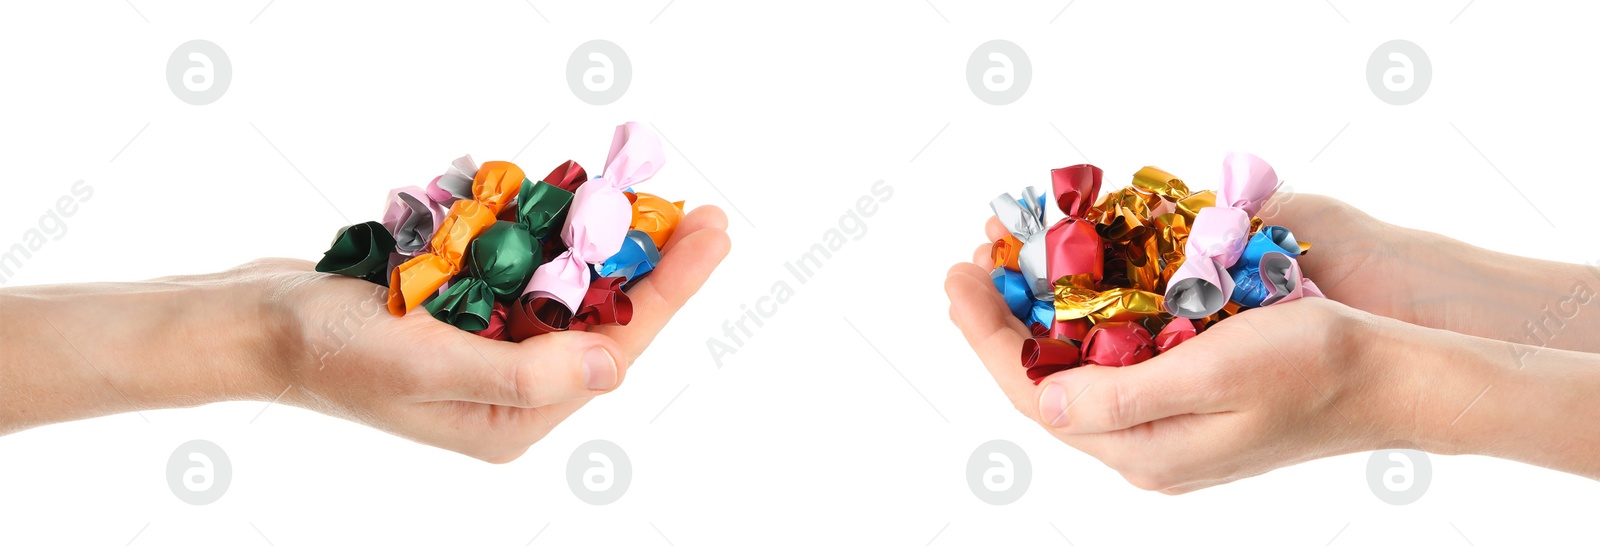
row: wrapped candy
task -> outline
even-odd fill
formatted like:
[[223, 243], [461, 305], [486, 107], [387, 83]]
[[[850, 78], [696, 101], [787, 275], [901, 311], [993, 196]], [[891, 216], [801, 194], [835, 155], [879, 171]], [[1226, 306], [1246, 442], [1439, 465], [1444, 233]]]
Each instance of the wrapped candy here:
[[[1181, 179], [1153, 166], [1137, 170], [1130, 186], [1099, 195], [1103, 171], [1091, 165], [1078, 165], [1050, 171], [1057, 207], [1066, 215], [1043, 235], [1044, 289], [1028, 276], [1029, 252], [1038, 236], [1033, 225], [1044, 225], [1043, 215], [1033, 215], [1031, 190], [1019, 201], [1004, 193], [990, 203], [998, 218], [1012, 233], [993, 242], [992, 256], [996, 265], [990, 275], [1012, 314], [1029, 326], [1033, 337], [1025, 341], [1020, 357], [1029, 378], [1037, 383], [1050, 374], [1084, 365], [1123, 366], [1137, 364], [1193, 338], [1210, 324], [1243, 311], [1305, 297], [1323, 297], [1313, 282], [1304, 278], [1295, 258], [1311, 247], [1282, 226], [1265, 226], [1255, 215], [1280, 185], [1275, 172], [1265, 161], [1248, 153], [1229, 153], [1224, 159], [1222, 183], [1219, 191], [1193, 191]], [[1036, 299], [1051, 304], [1047, 312], [1030, 303]]]
[[627, 194], [633, 208], [630, 229], [646, 234], [652, 241], [657, 250], [663, 248], [684, 216], [683, 201], [672, 202], [653, 194], [641, 192]]
[[624, 246], [633, 212], [624, 190], [649, 179], [659, 170], [665, 159], [659, 138], [640, 123], [627, 123], [617, 128], [602, 176], [584, 183], [576, 191], [561, 237], [568, 247], [566, 251], [536, 270], [520, 302], [524, 310], [510, 314], [512, 319], [534, 320], [544, 323], [511, 329], [514, 337], [520, 333], [540, 333], [562, 329], [578, 311], [592, 283], [590, 264], [602, 264]]
[[489, 339], [519, 341], [542, 333], [610, 324], [627, 324], [632, 318], [632, 304], [624, 289], [650, 273], [661, 260], [661, 250], [683, 218], [683, 202], [632, 191], [631, 186], [649, 179], [664, 162], [660, 141], [644, 124], [630, 123], [617, 127], [603, 176], [591, 181], [579, 163], [566, 160], [540, 181], [529, 180], [518, 166], [500, 160], [477, 165], [470, 156], [461, 156], [425, 187], [407, 186], [390, 191], [381, 220], [343, 227], [317, 267], [321, 271], [357, 277], [388, 287], [387, 306], [396, 317], [420, 306], [437, 319]]
[[638, 230], [630, 230], [627, 235], [620, 250], [598, 266], [598, 275], [605, 277], [616, 276], [623, 277], [628, 285], [651, 272], [661, 257], [658, 248], [649, 234]]
[[370, 221], [341, 228], [336, 234], [334, 243], [315, 267], [315, 271], [342, 274], [382, 284], [387, 277], [384, 273], [390, 253], [395, 251], [396, 241], [381, 223]]
[[1052, 185], [1058, 207], [1068, 216], [1049, 228], [1046, 236], [1047, 272], [1052, 284], [1063, 278], [1070, 278], [1079, 285], [1097, 283], [1103, 278], [1103, 245], [1094, 223], [1087, 219], [1091, 204], [1098, 194], [1103, 173], [1101, 169], [1086, 164], [1052, 170]]
[[1047, 235], [1044, 222], [1044, 197], [1032, 186], [1025, 188], [1022, 199], [1013, 198], [1009, 193], [1000, 195], [991, 201], [991, 208], [1003, 226], [1012, 234], [996, 242], [993, 248], [997, 268], [1021, 272], [1032, 297], [1048, 301], [1051, 297], [1051, 281], [1047, 266], [1046, 239]]

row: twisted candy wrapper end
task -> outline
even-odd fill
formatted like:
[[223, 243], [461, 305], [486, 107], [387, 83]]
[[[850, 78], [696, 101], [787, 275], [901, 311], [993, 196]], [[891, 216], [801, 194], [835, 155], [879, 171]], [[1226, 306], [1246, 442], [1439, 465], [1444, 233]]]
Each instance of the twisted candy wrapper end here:
[[1059, 208], [1068, 216], [1074, 218], [1081, 218], [1087, 215], [1098, 196], [1103, 176], [1103, 170], [1087, 163], [1051, 170], [1052, 188]]
[[1012, 235], [1008, 234], [1003, 237], [994, 241], [991, 247], [991, 258], [995, 266], [1014, 271], [1020, 272], [1020, 256], [1023, 243]]
[[619, 126], [616, 130], [603, 175], [581, 185], [575, 195], [562, 236], [569, 249], [550, 263], [538, 267], [523, 296], [546, 297], [564, 304], [570, 312], [576, 312], [590, 283], [589, 264], [599, 264], [622, 248], [632, 216], [631, 204], [622, 191], [651, 178], [665, 161], [659, 137], [642, 124], [631, 122]]
[[1021, 358], [1030, 380], [1037, 384], [1049, 375], [1082, 365], [1079, 346], [1071, 342], [1047, 337], [1034, 337], [1024, 341], [1021, 353]]
[[626, 286], [642, 278], [654, 269], [661, 259], [661, 254], [648, 233], [637, 230], [630, 230], [620, 250], [599, 265], [597, 273], [603, 277], [623, 277]]
[[632, 215], [629, 228], [647, 234], [658, 250], [664, 247], [685, 215], [683, 208], [685, 201], [672, 202], [651, 193], [638, 192], [625, 194], [632, 204]]
[[444, 219], [444, 213], [424, 189], [414, 186], [408, 186], [392, 190], [388, 197], [382, 224], [393, 236], [396, 241], [396, 252], [406, 256], [413, 256], [426, 250], [428, 243]]
[[[1046, 235], [1042, 197], [1033, 186], [1025, 189], [1020, 200], [1012, 197], [1009, 193], [1002, 194], [991, 201], [991, 208], [998, 219], [1021, 245], [1017, 248], [1016, 269], [1024, 275], [1035, 298], [1046, 299], [1051, 297], [1051, 281], [1049, 277]], [[1002, 252], [1001, 242], [1006, 241], [1005, 253], [1011, 252], [1007, 238], [996, 242], [995, 252]]]
[[1243, 152], [1231, 152], [1224, 156], [1223, 167], [1224, 171], [1221, 185], [1217, 193], [1217, 206], [1238, 208], [1243, 210], [1248, 217], [1254, 217], [1277, 189], [1280, 183], [1275, 171], [1266, 161], [1255, 155]]
[[587, 287], [577, 311], [570, 311], [562, 303], [547, 297], [527, 295], [507, 308], [506, 329], [510, 339], [518, 342], [539, 335], [567, 330], [583, 330], [590, 326], [611, 324], [626, 325], [631, 321], [633, 310], [630, 298], [621, 290], [625, 279], [621, 277], [601, 277]]
[[436, 177], [431, 181], [426, 190], [426, 195], [441, 207], [448, 207], [452, 205], [458, 200], [472, 198], [472, 184], [478, 170], [478, 167], [470, 155], [465, 155], [453, 161], [450, 168], [442, 175]]
[[330, 248], [315, 266], [316, 271], [351, 276], [379, 284], [385, 284], [384, 272], [391, 254], [395, 249], [395, 241], [381, 223], [369, 222], [343, 227], [338, 231]]
[[1308, 279], [1304, 279], [1297, 260], [1287, 254], [1279, 252], [1268, 252], [1262, 257], [1259, 268], [1262, 281], [1268, 290], [1268, 296], [1262, 301], [1262, 306], [1272, 305], [1307, 297], [1325, 297], [1320, 290]]

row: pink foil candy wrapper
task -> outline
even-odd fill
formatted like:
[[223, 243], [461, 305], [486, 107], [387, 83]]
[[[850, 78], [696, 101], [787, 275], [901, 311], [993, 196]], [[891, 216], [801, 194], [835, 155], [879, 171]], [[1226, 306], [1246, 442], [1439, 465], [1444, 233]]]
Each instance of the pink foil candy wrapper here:
[[413, 256], [424, 251], [444, 218], [443, 210], [433, 201], [425, 190], [416, 186], [408, 186], [392, 190], [388, 197], [382, 223], [396, 239], [396, 253], [403, 256]]
[[1168, 284], [1164, 302], [1165, 309], [1173, 315], [1191, 319], [1199, 319], [1215, 314], [1225, 306], [1233, 292], [1234, 282], [1227, 270], [1237, 262], [1249, 238], [1250, 220], [1281, 185], [1274, 169], [1262, 159], [1252, 154], [1231, 151], [1224, 157], [1222, 182], [1217, 194], [1216, 206], [1200, 209], [1185, 246], [1185, 260]]
[[1218, 313], [1227, 303], [1234, 288], [1234, 281], [1227, 269], [1237, 262], [1249, 237], [1250, 217], [1243, 209], [1217, 206], [1200, 209], [1185, 245], [1185, 259], [1169, 283], [1164, 300], [1165, 309], [1172, 315], [1190, 319], [1199, 319]]
[[665, 158], [659, 137], [644, 124], [630, 122], [617, 127], [602, 176], [590, 180], [577, 187], [561, 237], [568, 246], [567, 251], [536, 270], [525, 291], [525, 298], [549, 298], [559, 302], [575, 313], [590, 285], [590, 264], [600, 264], [621, 249], [632, 217], [632, 206], [623, 191], [647, 180], [661, 168]]
[[1312, 281], [1304, 278], [1296, 259], [1280, 252], [1268, 252], [1262, 256], [1259, 267], [1264, 285], [1268, 288], [1269, 296], [1263, 301], [1262, 306], [1266, 306], [1307, 297], [1325, 297]]

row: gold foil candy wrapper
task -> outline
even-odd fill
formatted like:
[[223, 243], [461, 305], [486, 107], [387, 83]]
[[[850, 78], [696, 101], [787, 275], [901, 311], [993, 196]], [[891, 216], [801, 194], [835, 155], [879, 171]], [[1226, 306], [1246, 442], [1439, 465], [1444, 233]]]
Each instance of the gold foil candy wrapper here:
[[1055, 287], [1056, 320], [1060, 321], [1087, 318], [1096, 323], [1108, 321], [1133, 321], [1159, 316], [1162, 312], [1162, 296], [1153, 292], [1129, 288], [1114, 288], [1103, 291], [1097, 291], [1058, 281]]
[[1153, 166], [1146, 166], [1137, 171], [1133, 178], [1132, 188], [1150, 195], [1158, 196], [1173, 201], [1178, 201], [1190, 196], [1191, 192], [1182, 180], [1173, 175]]

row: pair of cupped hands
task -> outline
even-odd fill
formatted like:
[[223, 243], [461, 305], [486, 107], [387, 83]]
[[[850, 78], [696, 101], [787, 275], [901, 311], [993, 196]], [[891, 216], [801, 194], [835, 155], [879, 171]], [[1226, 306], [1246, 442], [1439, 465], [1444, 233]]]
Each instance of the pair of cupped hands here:
[[[1138, 488], [1177, 494], [1217, 485], [1316, 458], [1403, 445], [1438, 452], [1462, 451], [1447, 435], [1466, 412], [1479, 385], [1434, 380], [1453, 371], [1436, 366], [1455, 352], [1494, 351], [1480, 336], [1508, 336], [1478, 307], [1468, 305], [1471, 294], [1447, 294], [1460, 278], [1481, 285], [1503, 282], [1464, 268], [1456, 253], [1487, 252], [1433, 234], [1388, 225], [1343, 202], [1322, 196], [1283, 194], [1259, 213], [1267, 224], [1282, 225], [1316, 246], [1299, 260], [1306, 277], [1315, 281], [1329, 299], [1310, 298], [1246, 311], [1214, 324], [1196, 337], [1148, 361], [1128, 367], [1085, 366], [1056, 373], [1035, 386], [1019, 362], [1020, 348], [1031, 331], [1012, 315], [991, 281], [990, 243], [978, 246], [971, 262], [952, 266], [945, 282], [951, 318], [1017, 410], [1063, 442], [1102, 461]], [[986, 228], [988, 241], [999, 239], [1008, 232], [992, 217]]]

